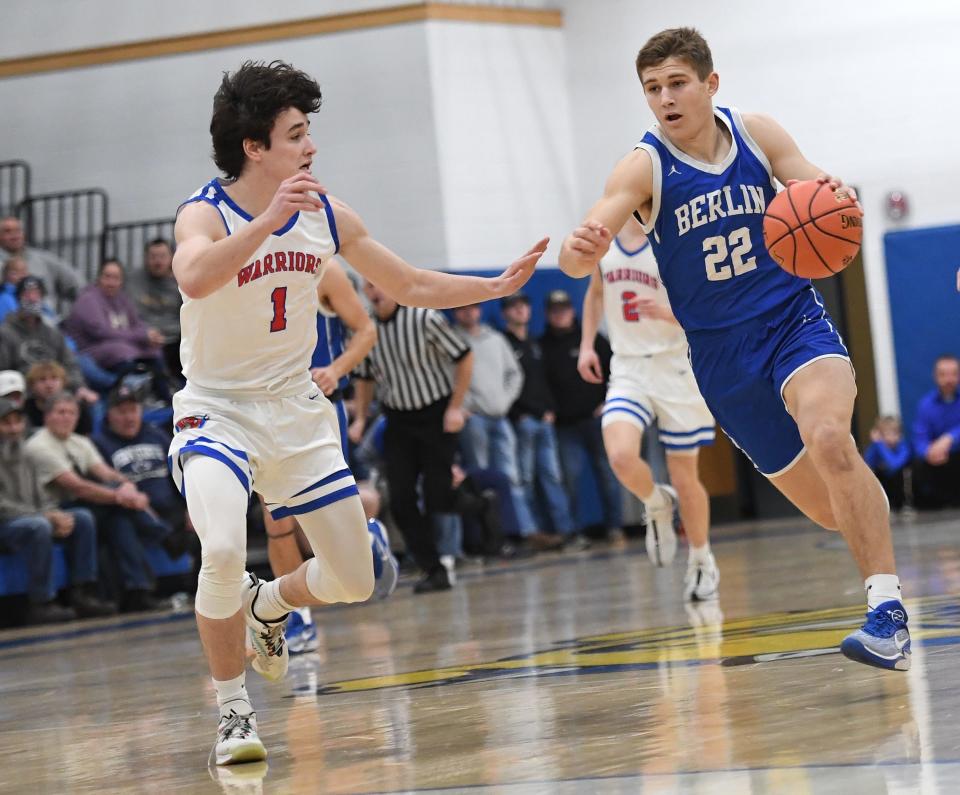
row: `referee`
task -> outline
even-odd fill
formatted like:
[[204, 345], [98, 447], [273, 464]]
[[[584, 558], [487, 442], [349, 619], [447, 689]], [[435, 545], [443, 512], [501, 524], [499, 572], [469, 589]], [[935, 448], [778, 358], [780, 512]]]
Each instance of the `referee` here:
[[[430, 515], [454, 512], [451, 469], [456, 447], [457, 435], [464, 425], [463, 401], [471, 380], [473, 356], [468, 344], [451, 329], [444, 316], [435, 310], [401, 306], [368, 280], [363, 289], [373, 308], [378, 342], [358, 370], [355, 385], [355, 419], [348, 434], [355, 443], [363, 434], [368, 409], [376, 383], [387, 420], [384, 442], [391, 510], [407, 546], [424, 575], [414, 588], [415, 593], [446, 590], [452, 586], [439, 558]], [[420, 510], [417, 487], [421, 475], [423, 500], [427, 515]]]

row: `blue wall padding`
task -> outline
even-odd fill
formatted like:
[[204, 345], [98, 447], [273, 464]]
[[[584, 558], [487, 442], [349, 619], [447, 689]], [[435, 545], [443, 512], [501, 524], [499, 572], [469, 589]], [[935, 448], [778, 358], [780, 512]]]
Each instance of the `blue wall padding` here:
[[884, 236], [887, 277], [900, 402], [905, 428], [909, 434], [917, 403], [923, 394], [933, 388], [932, 365], [937, 356], [944, 353], [960, 354], [960, 294], [956, 289], [956, 275], [960, 262], [960, 225], [890, 232]]

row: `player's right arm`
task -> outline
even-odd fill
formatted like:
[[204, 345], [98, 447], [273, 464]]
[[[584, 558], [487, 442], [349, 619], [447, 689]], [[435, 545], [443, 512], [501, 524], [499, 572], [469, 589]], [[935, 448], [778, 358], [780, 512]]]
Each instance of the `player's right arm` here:
[[649, 154], [641, 149], [635, 149], [618, 163], [607, 181], [603, 197], [593, 206], [579, 226], [564, 240], [559, 257], [559, 266], [564, 273], [575, 278], [582, 278], [592, 273], [608, 249], [615, 235], [623, 226], [634, 211], [638, 210], [644, 218], [648, 218], [652, 197], [652, 164]]
[[582, 330], [577, 369], [582, 378], [589, 383], [599, 384], [603, 382], [603, 374], [601, 362], [594, 346], [596, 336], [603, 312], [603, 285], [600, 271], [598, 266], [591, 274], [590, 281], [584, 300], [581, 319]]
[[179, 212], [174, 231], [177, 246], [173, 261], [173, 271], [182, 292], [191, 299], [201, 299], [211, 294], [232, 280], [271, 233], [280, 228], [298, 211], [314, 212], [323, 210], [323, 205], [317, 194], [325, 191], [312, 175], [302, 172], [281, 183], [267, 209], [235, 233], [228, 235], [219, 211], [206, 201], [196, 201], [186, 205]]

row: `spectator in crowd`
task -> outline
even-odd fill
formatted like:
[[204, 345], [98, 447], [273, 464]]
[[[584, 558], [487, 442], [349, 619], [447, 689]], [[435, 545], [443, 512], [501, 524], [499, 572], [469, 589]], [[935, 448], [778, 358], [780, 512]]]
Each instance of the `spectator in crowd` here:
[[454, 309], [457, 330], [472, 349], [474, 362], [470, 383], [465, 400], [466, 422], [460, 437], [460, 448], [465, 469], [495, 469], [510, 479], [512, 497], [521, 535], [536, 550], [555, 549], [562, 545], [562, 539], [539, 531], [521, 479], [517, 459], [517, 441], [507, 414], [523, 387], [523, 373], [506, 338], [488, 325], [480, 322], [482, 308], [477, 304]]
[[[387, 419], [384, 441], [391, 510], [405, 540], [406, 546], [424, 574], [413, 590], [417, 593], [450, 589], [449, 573], [440, 561], [433, 529], [434, 515], [454, 513], [451, 469], [459, 431], [464, 427], [463, 403], [470, 381], [473, 359], [470, 348], [449, 325], [442, 314], [434, 310], [401, 306], [368, 280], [363, 288], [373, 310], [379, 341], [359, 369], [355, 388], [355, 417], [349, 429], [350, 440], [356, 444], [362, 439], [375, 382]], [[422, 496], [427, 515], [421, 510], [417, 484], [422, 475]]]
[[173, 249], [170, 242], [161, 237], [151, 241], [145, 248], [145, 268], [130, 274], [126, 289], [133, 298], [139, 315], [147, 326], [157, 330], [164, 339], [162, 353], [167, 372], [178, 377], [182, 376], [179, 354], [180, 334], [180, 312], [182, 297], [172, 271]]
[[10, 401], [22, 407], [24, 403], [26, 390], [26, 383], [24, 377], [19, 371], [13, 370], [4, 370], [0, 372], [0, 398], [6, 398]]
[[[88, 509], [77, 507], [59, 510], [43, 489], [39, 472], [24, 452], [25, 419], [21, 407], [6, 398], [0, 398], [0, 549], [7, 552], [25, 551], [28, 562], [28, 623], [45, 623], [112, 614], [116, 610], [112, 604], [100, 600], [96, 594], [97, 566], [97, 538], [93, 515]], [[54, 600], [55, 595], [53, 542], [62, 542], [67, 552], [71, 577], [71, 608], [60, 607]]]
[[75, 433], [79, 412], [77, 400], [68, 393], [62, 393], [48, 400], [43, 428], [33, 435], [26, 444], [26, 455], [38, 469], [41, 482], [58, 505], [72, 507], [79, 505], [93, 508], [99, 530], [117, 563], [121, 581], [119, 588], [124, 591], [122, 609], [129, 611], [151, 609], [157, 605], [151, 594], [151, 583], [145, 564], [140, 535], [159, 543], [170, 529], [149, 511], [149, 498], [124, 476], [108, 465], [90, 439]]
[[147, 326], [140, 317], [132, 300], [123, 290], [124, 269], [117, 260], [107, 260], [100, 266], [96, 283], [84, 289], [77, 299], [70, 315], [64, 324], [64, 330], [76, 341], [81, 367], [91, 370], [90, 378], [96, 377], [90, 364], [113, 375], [113, 384], [123, 375], [135, 370], [144, 369], [152, 374], [154, 394], [165, 403], [170, 403], [170, 392], [160, 350], [167, 340], [157, 329]]
[[172, 559], [178, 558], [190, 548], [195, 537], [187, 517], [185, 500], [176, 489], [167, 467], [167, 456], [171, 437], [159, 428], [144, 422], [141, 391], [122, 380], [108, 397], [108, 407], [105, 426], [93, 439], [95, 446], [108, 464], [147, 496], [148, 511], [156, 516], [172, 531], [162, 539], [162, 545]]
[[919, 509], [934, 509], [950, 506], [960, 506], [960, 401], [958, 397], [958, 384], [960, 380], [960, 362], [956, 356], [948, 354], [937, 358], [934, 367], [935, 388], [919, 401], [913, 426], [913, 443], [916, 457], [913, 482], [914, 506]]
[[53, 253], [26, 245], [26, 239], [21, 221], [13, 216], [0, 219], [0, 262], [6, 262], [10, 257], [19, 256], [25, 261], [29, 274], [39, 278], [52, 287], [56, 300], [58, 310], [63, 312], [69, 302], [76, 298], [81, 282], [78, 272], [68, 263]]
[[2, 267], [2, 283], [0, 283], [0, 323], [4, 320], [8, 314], [17, 310], [19, 306], [16, 294], [17, 285], [28, 275], [26, 262], [20, 255], [9, 257]]
[[[24, 409], [29, 425], [34, 429], [42, 427], [44, 423], [44, 411], [48, 401], [54, 396], [68, 389], [66, 370], [55, 361], [44, 361], [31, 365], [25, 380], [26, 390]], [[79, 400], [80, 414], [76, 432], [87, 437], [92, 433], [96, 422], [96, 418], [101, 411], [99, 402], [92, 404]]]
[[906, 473], [909, 469], [912, 453], [909, 444], [904, 440], [900, 420], [893, 416], [882, 416], [877, 419], [871, 432], [871, 443], [864, 452], [864, 459], [879, 480], [887, 496], [892, 509], [898, 511], [905, 506], [905, 487]]
[[42, 302], [45, 290], [42, 280], [28, 275], [17, 286], [19, 309], [7, 317], [0, 328], [0, 369], [13, 369], [25, 374], [33, 364], [44, 361], [53, 361], [59, 363], [66, 373], [67, 385], [83, 403], [96, 403], [98, 395], [86, 387], [81, 371], [64, 335], [55, 327], [44, 322], [42, 318]]
[[538, 490], [543, 497], [554, 531], [565, 539], [568, 546], [582, 549], [588, 545], [583, 536], [575, 533], [575, 527], [566, 488], [563, 482], [558, 454], [555, 427], [555, 402], [546, 375], [540, 343], [529, 336], [531, 309], [529, 298], [523, 292], [501, 299], [501, 310], [506, 323], [506, 336], [524, 373], [523, 388], [511, 407], [509, 415], [516, 430], [520, 474], [530, 504], [536, 511], [538, 504]]
[[[581, 378], [577, 369], [581, 332], [569, 294], [563, 290], [555, 290], [549, 293], [546, 303], [547, 327], [540, 341], [548, 382], [557, 402], [556, 428], [560, 451], [560, 458], [571, 503], [571, 514], [577, 517], [577, 501], [584, 457], [592, 470], [599, 489], [603, 512], [603, 520], [608, 533], [620, 534], [622, 517], [622, 492], [609, 464], [603, 444], [600, 413], [605, 401], [605, 384], [589, 384]], [[611, 349], [605, 337], [598, 335], [595, 344], [606, 380], [609, 376]]]

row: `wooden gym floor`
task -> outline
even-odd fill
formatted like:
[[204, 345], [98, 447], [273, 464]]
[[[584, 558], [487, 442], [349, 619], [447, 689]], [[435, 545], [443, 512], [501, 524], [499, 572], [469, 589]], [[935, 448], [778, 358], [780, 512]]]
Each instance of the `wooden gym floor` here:
[[938, 514], [895, 522], [895, 539], [913, 632], [913, 669], [906, 675], [851, 664], [836, 652], [838, 642], [864, 612], [861, 582], [839, 539], [798, 520], [723, 527], [714, 536], [722, 577], [720, 605], [687, 609], [680, 599], [685, 550], [670, 569], [652, 570], [639, 543], [461, 572], [461, 583], [452, 593], [414, 596], [406, 582], [388, 602], [315, 612], [322, 629], [320, 652], [293, 659], [286, 682], [271, 686], [251, 671], [247, 679], [270, 756], [267, 763], [208, 772], [207, 757], [214, 737], [216, 707], [191, 614], [170, 614], [0, 633], [0, 791], [7, 793], [147, 792], [152, 793], [495, 793], [506, 795], [541, 793], [956, 793], [960, 789], [960, 523], [956, 514]]

